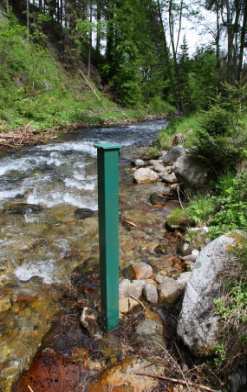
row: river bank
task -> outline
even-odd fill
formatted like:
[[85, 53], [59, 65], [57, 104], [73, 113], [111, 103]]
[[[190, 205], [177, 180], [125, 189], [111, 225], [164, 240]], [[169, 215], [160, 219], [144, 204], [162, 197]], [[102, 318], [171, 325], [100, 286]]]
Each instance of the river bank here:
[[128, 117], [119, 121], [119, 119], [113, 120], [97, 120], [86, 123], [87, 122], [79, 123], [74, 123], [67, 125], [63, 125], [41, 130], [33, 129], [31, 125], [8, 131], [0, 133], [0, 152], [5, 152], [18, 150], [24, 147], [28, 147], [33, 146], [40, 144], [44, 144], [48, 143], [52, 141], [63, 137], [65, 133], [69, 133], [77, 131], [81, 129], [95, 128], [106, 127], [122, 127], [140, 122], [162, 120], [166, 120], [167, 115], [149, 115], [139, 114], [133, 117]]

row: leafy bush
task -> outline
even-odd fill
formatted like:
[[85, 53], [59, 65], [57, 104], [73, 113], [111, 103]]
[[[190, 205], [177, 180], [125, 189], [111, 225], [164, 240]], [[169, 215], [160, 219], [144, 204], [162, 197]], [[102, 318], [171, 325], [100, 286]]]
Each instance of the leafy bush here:
[[215, 238], [220, 235], [237, 229], [247, 231], [247, 173], [243, 173], [235, 178], [233, 175], [227, 175], [221, 178], [216, 186], [216, 192], [214, 195], [206, 197], [199, 196], [192, 200], [190, 202], [185, 212], [199, 225], [205, 224], [209, 226], [210, 237]]
[[201, 158], [208, 166], [215, 177], [230, 169], [234, 169], [237, 163], [244, 157], [245, 149], [247, 145], [247, 134], [241, 125], [237, 113], [228, 111], [223, 107], [218, 104], [216, 104], [208, 111], [203, 114], [198, 128], [194, 136], [194, 145], [192, 149], [192, 154], [197, 157]]
[[186, 209], [187, 214], [194, 220], [196, 224], [198, 224], [207, 223], [210, 219], [214, 213], [215, 209], [215, 203], [213, 198], [211, 197], [202, 197], [200, 196], [190, 203], [190, 204]]
[[210, 222], [211, 230], [211, 235], [214, 237], [227, 231], [228, 232], [232, 230], [239, 229], [247, 231], [247, 173], [243, 173], [238, 177], [234, 177], [228, 176], [221, 179], [217, 188], [218, 195], [214, 197], [215, 204], [216, 208], [216, 213], [212, 217]]

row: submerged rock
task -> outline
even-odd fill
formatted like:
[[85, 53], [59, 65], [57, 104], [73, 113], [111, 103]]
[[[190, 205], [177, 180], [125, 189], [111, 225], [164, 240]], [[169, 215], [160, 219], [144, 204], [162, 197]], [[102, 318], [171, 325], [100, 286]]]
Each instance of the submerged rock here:
[[6, 312], [7, 311], [11, 308], [12, 304], [11, 303], [11, 299], [9, 297], [0, 295], [0, 313]]
[[39, 205], [23, 203], [19, 202], [9, 202], [11, 203], [7, 203], [4, 207], [4, 212], [9, 214], [16, 215], [24, 215], [29, 213], [36, 214], [42, 212], [43, 208], [43, 207]]
[[158, 181], [159, 177], [159, 175], [153, 170], [149, 168], [140, 168], [134, 172], [134, 178], [135, 182], [139, 184], [150, 183]]
[[235, 262], [235, 258], [234, 254], [229, 252], [229, 248], [235, 243], [234, 237], [224, 235], [209, 243], [201, 252], [198, 257], [186, 289], [181, 312], [178, 324], [178, 334], [195, 355], [202, 356], [212, 354], [218, 342], [220, 331], [219, 317], [215, 314], [214, 301], [220, 297], [220, 293], [224, 280], [224, 271], [228, 268]]
[[80, 220], [92, 217], [93, 216], [95, 216], [96, 212], [92, 210], [85, 208], [77, 208], [74, 213], [76, 218]]

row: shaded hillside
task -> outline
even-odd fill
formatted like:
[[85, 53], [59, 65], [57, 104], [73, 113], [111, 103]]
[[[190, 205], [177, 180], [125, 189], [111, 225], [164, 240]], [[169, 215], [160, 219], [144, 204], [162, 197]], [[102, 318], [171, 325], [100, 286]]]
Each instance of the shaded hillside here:
[[148, 114], [148, 110], [123, 110], [108, 97], [96, 88], [93, 81], [88, 79], [82, 63], [76, 70], [74, 66], [69, 68], [67, 63], [66, 68], [58, 59], [56, 48], [49, 43], [46, 36], [41, 37], [44, 41], [43, 45], [35, 43], [35, 39], [28, 39], [26, 28], [19, 23], [14, 16], [7, 18], [2, 15], [0, 21], [0, 56], [1, 62], [0, 85], [0, 130], [4, 131], [10, 128], [17, 128], [28, 124], [37, 129], [64, 125], [74, 123], [81, 123], [98, 124], [106, 122], [121, 122], [127, 119], [135, 119], [142, 118]]

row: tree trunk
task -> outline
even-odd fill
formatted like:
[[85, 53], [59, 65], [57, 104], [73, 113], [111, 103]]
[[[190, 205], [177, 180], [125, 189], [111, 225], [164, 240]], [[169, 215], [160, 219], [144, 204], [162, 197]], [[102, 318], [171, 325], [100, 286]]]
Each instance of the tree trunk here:
[[101, 19], [101, 0], [97, 0], [97, 29], [96, 46], [96, 60], [97, 64], [99, 63], [101, 52], [100, 54], [101, 46], [101, 25], [100, 27]]
[[90, 77], [91, 73], [91, 67], [92, 43], [92, 19], [93, 17], [92, 12], [93, 14], [92, 5], [92, 0], [90, 0], [89, 9], [89, 17], [90, 23], [89, 40], [88, 58], [88, 77]]
[[220, 68], [220, 8], [219, 1], [217, 0], [216, 3], [216, 12], [217, 16], [216, 23], [217, 24], [216, 29], [216, 53], [217, 65], [217, 69], [219, 72]]
[[26, 19], [27, 33], [27, 37], [29, 40], [30, 32], [30, 15], [29, 0], [26, 0]]
[[245, 1], [243, 13], [243, 22], [241, 30], [240, 45], [239, 57], [238, 72], [238, 79], [240, 82], [241, 76], [241, 74], [243, 66], [244, 51], [246, 43], [247, 27], [247, 2]]

